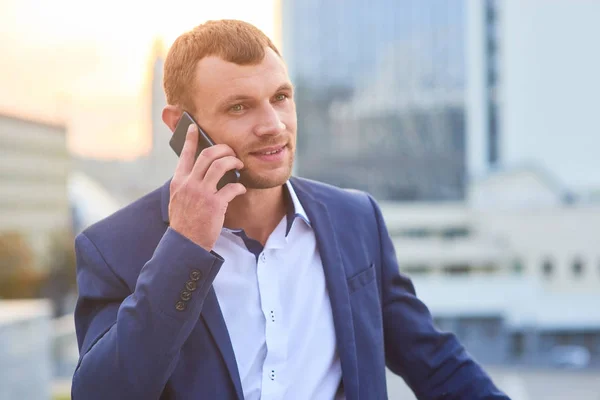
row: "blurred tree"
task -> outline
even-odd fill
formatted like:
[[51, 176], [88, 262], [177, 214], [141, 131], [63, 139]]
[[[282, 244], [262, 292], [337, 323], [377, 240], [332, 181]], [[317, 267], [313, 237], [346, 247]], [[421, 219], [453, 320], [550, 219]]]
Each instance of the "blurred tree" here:
[[24, 235], [17, 232], [0, 233], [0, 299], [48, 298], [53, 302], [55, 317], [70, 312], [66, 303], [68, 296], [76, 291], [76, 280], [74, 242], [72, 233], [62, 230], [54, 232], [50, 235], [47, 255], [42, 269], [35, 266], [33, 251]]
[[74, 239], [71, 232], [61, 230], [53, 233], [50, 239], [50, 242], [47, 266], [48, 273], [40, 293], [41, 296], [46, 297], [52, 300], [55, 312], [55, 316], [60, 316], [71, 311], [66, 303], [68, 296], [76, 290], [76, 261], [74, 249]]
[[44, 277], [42, 272], [38, 271], [33, 268], [33, 253], [26, 239], [21, 233], [15, 232], [0, 233], [0, 298], [8, 299], [25, 298], [31, 298], [36, 296]]

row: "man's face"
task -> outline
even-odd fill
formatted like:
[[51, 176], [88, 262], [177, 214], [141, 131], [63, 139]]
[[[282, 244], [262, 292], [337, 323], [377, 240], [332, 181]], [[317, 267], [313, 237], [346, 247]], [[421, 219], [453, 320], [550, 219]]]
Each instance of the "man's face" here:
[[241, 181], [247, 188], [262, 189], [271, 188], [284, 184], [291, 174], [296, 144], [297, 119], [292, 87], [284, 62], [275, 52], [268, 48], [261, 64], [243, 66], [228, 62], [216, 56], [206, 57], [199, 61], [196, 68], [195, 83], [192, 95], [196, 109], [194, 116], [199, 125], [208, 133], [215, 142], [229, 145], [244, 164], [244, 168], [241, 172]]

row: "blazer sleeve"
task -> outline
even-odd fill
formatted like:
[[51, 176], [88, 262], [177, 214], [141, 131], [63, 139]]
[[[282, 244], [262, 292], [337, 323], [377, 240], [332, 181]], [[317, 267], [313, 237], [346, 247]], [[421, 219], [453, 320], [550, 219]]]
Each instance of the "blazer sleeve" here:
[[432, 317], [426, 305], [417, 298], [413, 284], [407, 276], [400, 273], [394, 248], [380, 209], [375, 200], [369, 196], [374, 210], [378, 226], [381, 255], [382, 307], [386, 363], [389, 369], [403, 378], [419, 399], [463, 399], [510, 400], [494, 384], [491, 379], [485, 372], [468, 354], [453, 334], [439, 331], [434, 325]]
[[[169, 228], [161, 239], [152, 257], [141, 270], [133, 293], [115, 272], [114, 266], [109, 265], [94, 243], [83, 233], [76, 238], [75, 245], [77, 260], [77, 280], [79, 295], [75, 313], [75, 321], [80, 357], [73, 379], [72, 388], [72, 398], [76, 400], [115, 399], [158, 399], [175, 367], [181, 347], [190, 334], [198, 320], [204, 300], [224, 260], [214, 252], [208, 252]], [[181, 293], [187, 286], [187, 292], [184, 296], [187, 300], [183, 302]]]

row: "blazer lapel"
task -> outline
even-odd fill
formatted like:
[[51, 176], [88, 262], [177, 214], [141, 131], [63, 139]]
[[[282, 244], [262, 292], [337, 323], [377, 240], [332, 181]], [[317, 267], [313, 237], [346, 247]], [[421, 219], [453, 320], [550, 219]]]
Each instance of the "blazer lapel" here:
[[[201, 317], [205, 324], [222, 356], [237, 394], [238, 400], [244, 400], [243, 392], [237, 364], [227, 328], [222, 314], [214, 288], [211, 287], [205, 300], [201, 313]], [[161, 212], [164, 223], [169, 224], [168, 208], [170, 195], [170, 180], [162, 186], [161, 201]]]
[[341, 362], [345, 395], [348, 400], [356, 398], [358, 391], [358, 374], [357, 357], [355, 345], [355, 335], [348, 288], [337, 236], [328, 210], [325, 204], [313, 198], [310, 194], [303, 190], [294, 178], [292, 182], [295, 191], [310, 220], [315, 233], [323, 265], [326, 281], [331, 303], [336, 335], [337, 346]]

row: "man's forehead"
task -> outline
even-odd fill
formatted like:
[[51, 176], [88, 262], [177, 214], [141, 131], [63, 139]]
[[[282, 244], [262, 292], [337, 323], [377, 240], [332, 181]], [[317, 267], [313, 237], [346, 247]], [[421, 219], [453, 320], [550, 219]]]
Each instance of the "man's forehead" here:
[[199, 88], [210, 91], [212, 89], [231, 91], [238, 87], [261, 85], [271, 85], [278, 86], [289, 81], [285, 65], [279, 56], [269, 48], [263, 59], [260, 63], [252, 65], [241, 65], [224, 60], [217, 56], [212, 56], [206, 57], [199, 61], [196, 68], [196, 75], [195, 80]]

